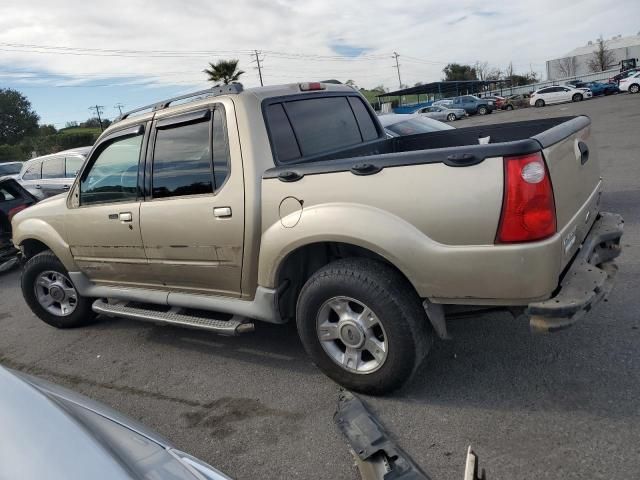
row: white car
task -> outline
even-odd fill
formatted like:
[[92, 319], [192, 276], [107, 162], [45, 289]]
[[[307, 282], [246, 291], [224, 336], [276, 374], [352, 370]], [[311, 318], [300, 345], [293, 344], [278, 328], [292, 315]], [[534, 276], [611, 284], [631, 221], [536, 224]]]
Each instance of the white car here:
[[548, 104], [560, 103], [572, 101], [582, 101], [583, 99], [592, 97], [592, 92], [587, 89], [585, 91], [567, 86], [552, 86], [543, 88], [531, 94], [529, 102], [531, 106], [542, 107]]
[[424, 117], [419, 114], [395, 114], [391, 113], [380, 115], [378, 118], [388, 137], [395, 137], [446, 130], [454, 129], [454, 127], [433, 119]]
[[636, 73], [628, 77], [621, 79], [618, 86], [620, 91], [627, 91], [630, 93], [636, 93], [640, 92], [640, 72]]

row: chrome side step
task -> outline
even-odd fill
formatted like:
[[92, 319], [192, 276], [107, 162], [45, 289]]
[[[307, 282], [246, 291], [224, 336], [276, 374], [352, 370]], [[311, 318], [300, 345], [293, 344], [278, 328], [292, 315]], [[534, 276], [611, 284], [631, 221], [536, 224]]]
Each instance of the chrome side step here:
[[227, 320], [211, 318], [211, 312], [206, 312], [208, 316], [198, 316], [187, 313], [182, 309], [175, 307], [167, 307], [166, 311], [156, 305], [148, 305], [148, 309], [143, 305], [125, 301], [112, 301], [111, 303], [104, 299], [97, 299], [92, 306], [93, 311], [99, 314], [114, 317], [121, 317], [136, 320], [147, 321], [164, 324], [168, 324], [190, 328], [206, 330], [225, 335], [236, 335], [254, 331], [254, 324], [246, 322], [244, 318], [234, 316]]

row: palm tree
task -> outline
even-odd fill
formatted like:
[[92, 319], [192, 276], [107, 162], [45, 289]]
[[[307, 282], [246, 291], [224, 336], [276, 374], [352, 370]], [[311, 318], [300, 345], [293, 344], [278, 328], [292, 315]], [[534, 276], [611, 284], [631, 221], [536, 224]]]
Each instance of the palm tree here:
[[208, 80], [212, 82], [217, 82], [222, 81], [225, 85], [237, 82], [240, 76], [245, 72], [237, 69], [239, 61], [237, 58], [232, 60], [221, 60], [214, 64], [209, 62], [210, 68], [202, 71], [209, 76]]

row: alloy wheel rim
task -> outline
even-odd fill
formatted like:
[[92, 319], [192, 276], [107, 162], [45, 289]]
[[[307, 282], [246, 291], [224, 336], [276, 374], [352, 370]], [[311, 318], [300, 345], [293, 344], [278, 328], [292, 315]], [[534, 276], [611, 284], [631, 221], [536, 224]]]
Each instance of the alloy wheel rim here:
[[41, 307], [50, 313], [56, 316], [68, 316], [74, 312], [78, 303], [78, 295], [75, 288], [69, 279], [64, 275], [55, 271], [44, 271], [37, 276], [34, 286], [35, 294], [37, 300]]
[[388, 356], [388, 338], [383, 326], [378, 317], [373, 311], [363, 303], [350, 297], [338, 296], [326, 301], [319, 310], [316, 321], [316, 332], [321, 345], [331, 360], [345, 370], [358, 374], [369, 374], [375, 372], [383, 366]]

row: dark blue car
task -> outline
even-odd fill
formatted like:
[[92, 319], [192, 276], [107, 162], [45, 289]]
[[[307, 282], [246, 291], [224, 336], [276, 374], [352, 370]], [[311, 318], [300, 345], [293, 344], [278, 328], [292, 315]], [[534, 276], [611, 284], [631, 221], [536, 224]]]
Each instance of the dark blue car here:
[[591, 82], [584, 84], [584, 87], [589, 88], [592, 92], [593, 96], [606, 95], [614, 94], [619, 92], [618, 86], [614, 83], [609, 83]]

